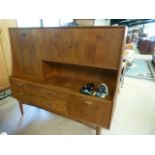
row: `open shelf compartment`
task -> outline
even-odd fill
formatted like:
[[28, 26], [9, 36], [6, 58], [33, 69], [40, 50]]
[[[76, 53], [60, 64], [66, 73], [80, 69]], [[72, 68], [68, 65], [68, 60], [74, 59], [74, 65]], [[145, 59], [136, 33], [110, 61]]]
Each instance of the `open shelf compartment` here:
[[[117, 72], [116, 70], [110, 70], [98, 68], [94, 68], [81, 66], [64, 64], [60, 63], [50, 62], [45, 61], [43, 62], [46, 67], [48, 66], [48, 76], [46, 76], [46, 79], [42, 82], [48, 87], [54, 87], [52, 86], [60, 87], [65, 90], [75, 94], [83, 96], [87, 96], [99, 99], [100, 100], [105, 100], [112, 101], [115, 93]], [[107, 84], [109, 91], [109, 93], [107, 97], [105, 98], [96, 97], [96, 96], [87, 95], [80, 93], [80, 89], [85, 85], [89, 83], [94, 83], [96, 87], [103, 83]], [[50, 69], [50, 73], [49, 75], [49, 71]], [[46, 73], [47, 72], [43, 73], [46, 74]]]

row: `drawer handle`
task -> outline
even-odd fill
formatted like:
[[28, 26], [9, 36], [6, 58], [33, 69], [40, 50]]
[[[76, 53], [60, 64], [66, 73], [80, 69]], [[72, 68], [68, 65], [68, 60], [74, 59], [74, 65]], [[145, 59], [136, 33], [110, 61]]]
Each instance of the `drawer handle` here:
[[20, 34], [24, 37], [26, 36], [26, 33], [24, 33]]
[[72, 48], [72, 41], [71, 38], [68, 42], [68, 48]]
[[22, 84], [18, 84], [18, 87], [24, 87], [26, 85]]
[[22, 92], [20, 92], [19, 95], [22, 96], [25, 94]]
[[45, 95], [50, 96], [54, 96], [54, 93], [48, 93]]
[[84, 101], [84, 103], [88, 105], [92, 105], [92, 102], [90, 101]]

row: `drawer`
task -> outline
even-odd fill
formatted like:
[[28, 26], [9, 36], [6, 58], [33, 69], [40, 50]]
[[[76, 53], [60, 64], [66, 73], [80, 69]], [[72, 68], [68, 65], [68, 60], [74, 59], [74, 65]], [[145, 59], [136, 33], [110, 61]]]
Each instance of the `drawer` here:
[[11, 84], [12, 92], [13, 96], [22, 101], [22, 102], [26, 102], [26, 103], [34, 105], [47, 110], [56, 112], [66, 114], [67, 109], [66, 111], [67, 95], [65, 94], [60, 92], [60, 91], [53, 89], [46, 88], [41, 85], [16, 79], [11, 78]]
[[88, 122], [93, 123], [97, 125], [102, 126], [106, 128], [109, 128], [111, 118], [112, 104], [109, 102], [102, 100], [104, 101], [99, 101], [92, 98], [91, 100], [90, 97], [84, 97], [73, 95], [71, 95], [69, 100], [67, 104], [67, 106], [68, 114], [72, 116]]
[[10, 81], [12, 93], [12, 95], [18, 99], [21, 99], [19, 100], [23, 101], [23, 96], [25, 96], [25, 90], [26, 92], [25, 86], [26, 86], [25, 82], [20, 81], [16, 80], [15, 80], [11, 78]]

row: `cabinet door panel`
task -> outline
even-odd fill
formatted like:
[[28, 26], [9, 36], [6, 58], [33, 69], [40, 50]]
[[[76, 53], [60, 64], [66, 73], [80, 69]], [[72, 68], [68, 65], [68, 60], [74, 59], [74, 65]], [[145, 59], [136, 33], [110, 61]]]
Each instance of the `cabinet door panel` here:
[[83, 29], [74, 28], [70, 29], [62, 29], [61, 32], [61, 44], [62, 42], [61, 49], [59, 55], [58, 62], [59, 60], [62, 62], [66, 63], [77, 64], [86, 65], [90, 63], [92, 58], [95, 51], [95, 41], [94, 34], [92, 29]]
[[104, 66], [105, 68], [116, 69], [119, 67], [119, 61], [120, 63], [119, 57], [120, 59], [120, 55], [122, 52], [122, 44], [124, 33], [124, 29], [122, 28], [108, 28], [104, 29], [96, 29], [96, 50], [94, 63], [98, 65], [99, 66]]
[[60, 29], [52, 28], [54, 29], [47, 29], [49, 28], [40, 30], [41, 40], [42, 40], [41, 47], [41, 51], [43, 59], [48, 60], [55, 61], [59, 59], [61, 60], [61, 56], [63, 55], [63, 51], [61, 51], [61, 46], [62, 46]]
[[39, 52], [40, 48], [39, 37], [39, 32], [38, 30], [30, 29], [10, 29], [10, 35], [12, 50], [13, 62], [13, 66], [14, 70], [13, 71], [13, 75], [19, 77], [35, 78], [37, 79], [41, 74], [41, 64], [40, 60], [41, 57]]
[[85, 97], [79, 97], [74, 95], [74, 96], [72, 95], [69, 100], [67, 104], [67, 108], [68, 114], [76, 118], [78, 118], [85, 121], [96, 124], [97, 125], [102, 126], [106, 128], [109, 128], [110, 124], [111, 117], [112, 105], [110, 102], [102, 101], [98, 101]]
[[63, 28], [55, 30], [57, 29], [50, 30], [48, 34], [44, 34], [43, 38], [47, 37], [46, 38], [46, 42], [45, 45], [47, 45], [45, 52], [44, 51], [43, 56], [45, 60], [54, 61], [62, 63], [74, 64], [88, 66], [104, 68], [117, 69], [119, 65], [119, 59], [121, 52], [122, 48], [122, 44], [124, 33], [124, 28], [69, 28]]
[[[94, 30], [92, 29], [85, 29], [73, 28], [69, 29], [65, 28], [64, 30], [63, 28], [58, 30], [54, 29], [50, 31], [49, 31], [48, 35], [43, 36], [44, 39], [46, 36], [46, 42], [43, 46], [47, 45], [46, 46], [47, 50], [46, 49], [44, 53], [43, 51], [43, 59], [51, 61], [61, 62], [63, 63], [76, 64], [87, 65], [91, 64], [92, 66], [93, 58], [95, 55], [95, 45]], [[48, 42], [51, 41], [51, 43]]]

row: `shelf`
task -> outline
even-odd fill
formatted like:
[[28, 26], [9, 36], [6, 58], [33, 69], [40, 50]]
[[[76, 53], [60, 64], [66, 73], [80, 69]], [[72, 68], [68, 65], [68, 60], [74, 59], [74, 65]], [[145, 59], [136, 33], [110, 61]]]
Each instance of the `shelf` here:
[[71, 65], [83, 67], [87, 67], [94, 68], [103, 69], [107, 70], [105, 69], [110, 70], [117, 71], [118, 69], [113, 67], [101, 65], [96, 65], [92, 63], [90, 64], [84, 64], [80, 63], [82, 64], [73, 62], [70, 63], [65, 61], [59, 60], [55, 60], [57, 59], [53, 60], [49, 57], [45, 57], [47, 58], [43, 58], [43, 62], [52, 63], [57, 63], [67, 65]]
[[104, 82], [102, 81], [92, 81], [77, 79], [74, 78], [74, 79], [70, 77], [53, 76], [51, 78], [43, 82], [44, 86], [49, 87], [49, 88], [52, 87], [58, 87], [73, 94], [75, 94], [81, 96], [86, 96], [91, 98], [96, 99], [101, 101], [102, 100], [112, 101], [113, 100], [113, 96], [114, 96], [113, 92], [110, 92], [108, 96], [105, 98], [101, 98], [93, 96], [87, 95], [80, 93], [80, 88], [81, 88], [88, 83], [92, 82], [96, 84], [94, 85], [98, 85]]

